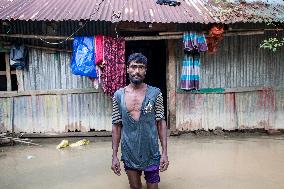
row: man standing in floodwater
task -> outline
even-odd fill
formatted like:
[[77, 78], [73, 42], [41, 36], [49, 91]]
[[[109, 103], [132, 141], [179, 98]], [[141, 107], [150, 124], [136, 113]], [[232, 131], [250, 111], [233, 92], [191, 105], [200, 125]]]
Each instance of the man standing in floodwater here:
[[[119, 160], [117, 155], [119, 144], [121, 138], [121, 144], [122, 160], [124, 164], [124, 168], [127, 174], [130, 186], [131, 189], [142, 189], [141, 176], [143, 171], [148, 189], [157, 189], [160, 181], [159, 171], [163, 172], [163, 171], [167, 170], [169, 163], [167, 153], [167, 128], [165, 119], [162, 94], [159, 89], [148, 85], [143, 82], [147, 69], [147, 59], [142, 53], [134, 53], [129, 56], [127, 63], [127, 72], [129, 75], [130, 84], [127, 86], [116, 91], [113, 97], [112, 130], [112, 147], [113, 151], [111, 168], [116, 175], [121, 175], [121, 169]], [[159, 137], [162, 149], [162, 153], [160, 155], [158, 139]]]

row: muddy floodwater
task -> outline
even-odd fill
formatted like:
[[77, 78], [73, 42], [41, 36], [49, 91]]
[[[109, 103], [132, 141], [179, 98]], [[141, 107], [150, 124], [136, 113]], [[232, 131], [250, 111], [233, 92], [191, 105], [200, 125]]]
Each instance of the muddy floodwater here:
[[[217, 138], [194, 138], [186, 137], [170, 137], [169, 142], [169, 154], [170, 166], [167, 172], [161, 173], [161, 182], [159, 186], [160, 189], [284, 189], [284, 136], [273, 137], [263, 136], [258, 137]], [[121, 176], [117, 176], [112, 173], [110, 169], [112, 151], [110, 138], [102, 141], [93, 141], [87, 146], [57, 150], [56, 146], [62, 139], [54, 139], [46, 141], [41, 141], [42, 147], [33, 146], [19, 145], [12, 147], [0, 147], [0, 189], [128, 189], [128, 183], [125, 171]], [[145, 182], [143, 186], [145, 189]]]

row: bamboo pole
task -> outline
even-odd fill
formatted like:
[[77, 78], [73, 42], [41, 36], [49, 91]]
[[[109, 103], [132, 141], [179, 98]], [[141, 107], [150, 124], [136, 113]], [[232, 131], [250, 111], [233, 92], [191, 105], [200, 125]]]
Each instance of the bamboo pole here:
[[[55, 48], [49, 47], [40, 46], [30, 45], [25, 45], [26, 47], [31, 48], [44, 50], [51, 51], [66, 52], [72, 52], [72, 50], [64, 49]], [[11, 74], [16, 74], [16, 71], [11, 71]], [[2, 73], [2, 71], [0, 71], [0, 76]], [[11, 45], [7, 46], [9, 48], [11, 47], [9, 46]]]
[[125, 37], [126, 42], [127, 41], [131, 41], [146, 40], [159, 40], [178, 39], [182, 38], [182, 35], [168, 35], [166, 36], [141, 36]]
[[[6, 71], [0, 71], [0, 75], [5, 75], [6, 77]], [[16, 70], [12, 70], [14, 71], [10, 71], [11, 74], [16, 74]]]
[[182, 32], [159, 32], [160, 37], [161, 36], [168, 35], [181, 35], [184, 33]]
[[[182, 38], [182, 33], [184, 32], [160, 32], [160, 35], [156, 36], [139, 36], [125, 37], [125, 40], [128, 41], [147, 40], [155, 40], [174, 39], [178, 39]], [[74, 40], [74, 38], [72, 37], [68, 38], [67, 36], [59, 36], [39, 35], [32, 35], [14, 34], [0, 34], [0, 37], [20, 38], [29, 39], [35, 39], [54, 40]], [[235, 30], [226, 31], [223, 36], [245, 35], [249, 35], [264, 34], [265, 31], [270, 31], [274, 29], [259, 29], [257, 30], [251, 30], [237, 31], [239, 30], [233, 31]], [[273, 30], [277, 31], [280, 29], [275, 29]], [[57, 49], [51, 48], [51, 49], [55, 50], [59, 50]]]
[[55, 48], [46, 47], [38, 46], [28, 45], [24, 45], [30, 48], [40, 49], [45, 50], [53, 51], [66, 52], [72, 52], [72, 50], [63, 49]]
[[42, 35], [32, 35], [16, 34], [0, 34], [0, 37], [8, 37], [17, 38], [32, 39], [39, 39], [50, 40], [73, 40], [73, 38], [69, 38], [67, 39], [67, 37], [65, 36], [58, 36]]
[[47, 95], [56, 95], [73, 94], [98, 93], [102, 92], [102, 90], [101, 89], [87, 88], [83, 88], [81, 89], [60, 89], [42, 90], [37, 90], [23, 91], [0, 92], [0, 97], [5, 98], [11, 97], [26, 96], [30, 96]]

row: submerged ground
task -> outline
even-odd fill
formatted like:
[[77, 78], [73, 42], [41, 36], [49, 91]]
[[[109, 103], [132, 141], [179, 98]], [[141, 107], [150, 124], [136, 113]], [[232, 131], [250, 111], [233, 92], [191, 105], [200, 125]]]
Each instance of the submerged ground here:
[[[279, 189], [284, 188], [284, 135], [279, 136], [229, 137], [193, 137], [189, 135], [181, 135], [183, 136], [169, 138], [169, 154], [170, 166], [167, 172], [161, 173], [161, 178], [160, 189], [245, 189]], [[6, 189], [80, 189], [96, 188], [99, 189], [128, 189], [128, 182], [124, 171], [120, 177], [113, 174], [110, 169], [111, 157], [111, 138], [89, 138], [91, 141], [89, 145], [80, 147], [57, 150], [56, 145], [63, 139], [34, 140], [34, 142], [41, 143], [41, 147], [22, 145], [0, 147], [0, 178], [1, 188]], [[76, 141], [80, 138], [72, 138], [71, 141]]]

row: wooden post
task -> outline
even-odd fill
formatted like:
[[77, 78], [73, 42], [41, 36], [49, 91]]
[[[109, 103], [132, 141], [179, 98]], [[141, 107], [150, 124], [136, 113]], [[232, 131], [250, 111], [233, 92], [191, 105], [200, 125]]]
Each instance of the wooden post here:
[[16, 69], [16, 74], [18, 87], [18, 91], [24, 91], [23, 76], [23, 70]]
[[179, 40], [168, 40], [167, 47], [168, 54], [167, 69], [167, 101], [168, 123], [167, 123], [170, 129], [170, 131], [175, 131], [176, 129], [176, 64], [175, 59], [176, 61], [175, 54], [175, 49], [177, 46], [177, 41]]
[[11, 78], [10, 65], [9, 60], [10, 62], [9, 58], [9, 54], [7, 53], [5, 53], [6, 70], [7, 85], [7, 91], [12, 91]]
[[[5, 53], [5, 58], [6, 70], [7, 86], [7, 91], [12, 91], [11, 75], [10, 64], [10, 58], [8, 53]], [[13, 136], [15, 131], [14, 128], [14, 99], [12, 96], [11, 100], [10, 109], [10, 127], [8, 127], [12, 129], [12, 134]]]
[[12, 128], [12, 134], [14, 137], [15, 132], [14, 117], [15, 116], [14, 113], [14, 97], [12, 97], [11, 100], [11, 107], [10, 105], [11, 109], [10, 113], [11, 119], [11, 127], [9, 128]]

